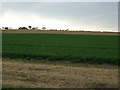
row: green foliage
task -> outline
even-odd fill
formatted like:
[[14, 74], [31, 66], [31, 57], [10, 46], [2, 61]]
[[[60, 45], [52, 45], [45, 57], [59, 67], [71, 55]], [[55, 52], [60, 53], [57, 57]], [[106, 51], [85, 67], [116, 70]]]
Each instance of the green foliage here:
[[30, 59], [41, 60], [45, 59], [54, 61], [59, 60], [67, 60], [74, 63], [81, 63], [79, 62], [85, 63], [89, 63], [100, 64], [105, 63], [114, 64], [118, 64], [118, 58], [119, 60], [118, 53], [118, 36], [109, 36], [91, 35], [73, 35], [55, 34], [3, 34], [2, 37], [3, 41], [2, 46], [3, 51], [2, 53], [3, 57], [16, 58], [20, 58], [30, 60]]

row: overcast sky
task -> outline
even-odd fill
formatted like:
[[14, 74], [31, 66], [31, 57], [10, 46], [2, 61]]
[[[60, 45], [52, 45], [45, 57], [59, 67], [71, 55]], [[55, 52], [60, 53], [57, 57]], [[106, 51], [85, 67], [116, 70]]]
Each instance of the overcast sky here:
[[106, 31], [118, 31], [118, 3], [116, 2], [15, 2], [3, 2], [2, 5], [2, 17], [0, 14], [0, 18], [2, 18], [1, 22], [0, 23], [0, 27], [8, 26], [9, 27], [13, 28], [17, 28], [21, 26], [29, 26], [29, 25], [40, 28], [45, 27], [48, 29], [60, 29], [79, 30], [87, 30]]

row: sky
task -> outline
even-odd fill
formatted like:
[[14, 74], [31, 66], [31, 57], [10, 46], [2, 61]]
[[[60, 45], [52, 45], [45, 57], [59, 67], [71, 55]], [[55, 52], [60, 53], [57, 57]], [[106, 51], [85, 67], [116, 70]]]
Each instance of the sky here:
[[4, 3], [0, 3], [0, 6], [2, 6], [2, 12], [0, 9], [0, 27], [10, 27], [14, 29], [18, 29], [20, 27], [25, 26], [25, 27], [29, 26], [38, 27], [40, 30], [42, 27], [46, 27], [48, 29], [58, 29], [58, 30], [62, 29], [67, 30], [65, 29], [73, 30], [96, 31], [108, 31], [117, 32], [118, 30], [118, 3], [116, 2], [2, 2]]

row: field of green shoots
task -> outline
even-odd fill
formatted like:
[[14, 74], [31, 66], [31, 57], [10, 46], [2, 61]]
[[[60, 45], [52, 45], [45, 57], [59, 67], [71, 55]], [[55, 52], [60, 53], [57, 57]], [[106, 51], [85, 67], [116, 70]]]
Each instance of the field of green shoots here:
[[87, 63], [100, 64], [105, 63], [114, 64], [118, 64], [118, 58], [119, 60], [118, 53], [118, 36], [112, 36], [94, 35], [74, 35], [56, 34], [2, 34], [2, 54], [4, 59], [4, 57], [16, 59], [17, 58], [29, 60], [39, 60], [62, 61], [69, 61], [73, 63]]

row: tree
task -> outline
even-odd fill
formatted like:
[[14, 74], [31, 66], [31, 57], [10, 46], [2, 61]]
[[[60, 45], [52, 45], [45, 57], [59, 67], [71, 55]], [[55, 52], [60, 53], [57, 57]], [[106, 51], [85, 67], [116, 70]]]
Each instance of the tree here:
[[33, 26], [28, 26], [29, 29], [33, 28], [31, 27]]
[[43, 27], [41, 28], [44, 30], [47, 28]]
[[1, 28], [4, 29], [4, 27]]
[[27, 27], [20, 27], [17, 29], [27, 29]]
[[39, 28], [37, 27], [33, 27], [34, 28], [31, 28], [35, 30]]
[[67, 31], [69, 31], [69, 29], [64, 30]]
[[7, 27], [3, 28], [6, 29], [10, 29]]

